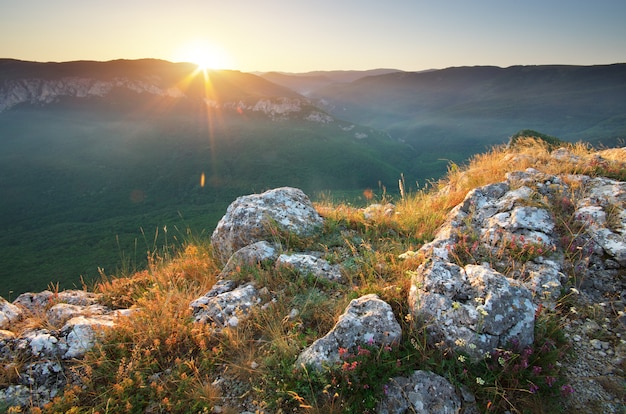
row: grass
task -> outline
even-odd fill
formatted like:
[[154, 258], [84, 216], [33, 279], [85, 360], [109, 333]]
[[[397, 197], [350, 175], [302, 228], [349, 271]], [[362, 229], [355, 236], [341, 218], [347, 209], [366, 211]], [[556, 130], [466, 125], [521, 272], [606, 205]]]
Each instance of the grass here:
[[[321, 281], [311, 277], [296, 277], [292, 270], [263, 265], [237, 269], [236, 280], [256, 282], [265, 307], [252, 308], [245, 321], [218, 333], [192, 322], [188, 303], [209, 291], [221, 269], [205, 239], [187, 240], [180, 249], [164, 248], [151, 250], [148, 269], [125, 277], [104, 276], [94, 288], [111, 308], [134, 307], [135, 313], [119, 322], [74, 369], [85, 385], [71, 388], [43, 409], [47, 412], [75, 413], [146, 412], [210, 412], [218, 406], [226, 413], [235, 412], [245, 403], [272, 412], [333, 413], [373, 413], [391, 376], [408, 374], [417, 369], [430, 370], [473, 392], [481, 412], [561, 412], [563, 399], [572, 392], [557, 363], [569, 351], [561, 327], [571, 308], [571, 295], [565, 295], [555, 309], [539, 309], [536, 316], [535, 343], [526, 349], [513, 343], [476, 362], [463, 354], [428, 345], [423, 321], [413, 320], [407, 301], [411, 273], [424, 259], [413, 252], [432, 238], [450, 210], [474, 187], [503, 180], [506, 172], [531, 167], [550, 174], [582, 173], [626, 179], [626, 169], [617, 152], [606, 152], [607, 161], [594, 165], [591, 149], [578, 144], [568, 148], [579, 160], [562, 162], [551, 158], [546, 142], [520, 138], [514, 147], [499, 147], [473, 158], [466, 166], [450, 166], [447, 177], [411, 193], [400, 180], [402, 198], [393, 200], [383, 191], [368, 194], [372, 202], [395, 201], [395, 214], [365, 219], [361, 210], [347, 204], [320, 203], [316, 206], [326, 221], [321, 233], [304, 238], [276, 231], [273, 238], [287, 251], [321, 250], [326, 260], [343, 265], [342, 282]], [[294, 364], [301, 350], [328, 332], [351, 299], [374, 292], [390, 304], [404, 331], [401, 343], [382, 348], [363, 343], [355, 353], [340, 349], [341, 362], [324, 370], [295, 369]], [[584, 230], [572, 218], [571, 198], [566, 194], [556, 206], [557, 228], [565, 246], [584, 244]], [[539, 247], [520, 244], [507, 259], [516, 262], [531, 260]], [[511, 241], [505, 239], [494, 254], [498, 260]], [[574, 247], [571, 262], [583, 260]], [[461, 263], [471, 262], [471, 255], [459, 255]], [[5, 381], [11, 381], [11, 372], [4, 373]], [[470, 234], [465, 247], [471, 253]]]

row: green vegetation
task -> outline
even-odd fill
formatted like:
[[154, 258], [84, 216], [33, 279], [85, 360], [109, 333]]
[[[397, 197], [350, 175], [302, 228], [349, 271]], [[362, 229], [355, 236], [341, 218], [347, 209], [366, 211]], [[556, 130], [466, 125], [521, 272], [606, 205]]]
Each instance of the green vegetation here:
[[[20, 292], [42, 290], [51, 282], [60, 282], [61, 288], [81, 287], [81, 276], [88, 285], [98, 276], [98, 266], [108, 272], [144, 268], [146, 252], [165, 242], [178, 245], [188, 231], [207, 237], [229, 204], [238, 196], [282, 186], [299, 187], [312, 196], [331, 191], [335, 195], [353, 201], [365, 188], [376, 188], [380, 182], [393, 187], [412, 156], [404, 145], [390, 140], [379, 132], [340, 122], [325, 125], [303, 120], [275, 121], [253, 114], [245, 116], [226, 111], [207, 111], [191, 104], [169, 109], [168, 117], [157, 111], [144, 109], [147, 103], [136, 98], [114, 108], [100, 102], [65, 101], [43, 109], [25, 107], [0, 114], [0, 186], [4, 194], [0, 207], [0, 264], [1, 296], [14, 299]], [[368, 134], [366, 139], [355, 139], [355, 133]], [[204, 174], [205, 186], [200, 186]]]
[[[569, 285], [555, 309], [540, 308], [536, 315], [535, 342], [530, 348], [520, 348], [515, 342], [480, 361], [472, 361], [468, 356], [428, 345], [421, 322], [413, 320], [406, 301], [411, 273], [424, 259], [411, 252], [430, 239], [449, 211], [475, 186], [501, 181], [507, 172], [531, 166], [550, 174], [579, 172], [626, 179], [626, 170], [618, 152], [606, 152], [602, 170], [589, 164], [592, 155], [582, 144], [569, 149], [580, 159], [561, 162], [551, 158], [546, 142], [521, 140], [515, 148], [498, 148], [475, 157], [465, 168], [452, 168], [446, 177], [425, 190], [404, 193], [404, 197], [396, 199], [397, 215], [366, 220], [360, 210], [346, 204], [320, 204], [316, 207], [326, 219], [322, 233], [306, 238], [276, 232], [276, 240], [287, 250], [321, 249], [330, 262], [343, 264], [345, 278], [340, 282], [323, 282], [313, 278], [294, 277], [290, 270], [279, 270], [265, 266], [239, 268], [238, 279], [254, 280], [267, 289], [263, 299], [277, 298], [264, 309], [254, 309], [243, 322], [217, 333], [192, 322], [188, 303], [208, 291], [220, 269], [205, 238], [188, 240], [178, 254], [168, 247], [153, 251], [148, 269], [126, 278], [108, 277], [94, 287], [105, 296], [108, 306], [119, 307], [137, 306], [136, 314], [120, 322], [76, 369], [86, 385], [69, 389], [43, 410], [49, 412], [210, 412], [218, 404], [225, 413], [236, 412], [240, 399], [247, 399], [272, 412], [330, 413], [370, 412], [384, 393], [388, 377], [422, 368], [438, 373], [457, 385], [464, 385], [476, 396], [478, 407], [482, 412], [563, 412], [562, 400], [574, 391], [566, 381], [558, 363], [569, 350], [560, 326], [570, 310]], [[391, 306], [403, 329], [403, 341], [395, 346], [379, 348], [364, 344], [355, 354], [339, 349], [342, 361], [322, 372], [294, 369], [294, 363], [300, 351], [329, 330], [350, 300], [366, 293], [376, 293]], [[567, 199], [555, 207], [560, 235], [574, 245], [582, 230], [575, 227]], [[493, 257], [493, 261], [509, 260], [522, 261], [532, 258], [538, 246], [524, 245], [510, 257], [504, 248]], [[521, 165], [512, 166], [505, 154], [520, 155]], [[219, 377], [230, 393], [225, 396], [213, 380]], [[388, 201], [387, 195], [378, 194], [373, 201]], [[570, 273], [572, 288], [576, 282], [576, 273]], [[297, 315], [289, 317], [293, 308], [301, 310]]]

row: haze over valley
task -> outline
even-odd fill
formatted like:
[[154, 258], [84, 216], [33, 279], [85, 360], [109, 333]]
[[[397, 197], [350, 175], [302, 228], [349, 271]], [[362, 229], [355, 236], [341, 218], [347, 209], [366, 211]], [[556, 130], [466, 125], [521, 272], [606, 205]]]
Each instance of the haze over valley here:
[[[207, 237], [229, 204], [238, 196], [281, 186], [299, 187], [318, 201], [326, 197], [357, 203], [379, 201], [384, 193], [396, 198], [399, 178], [413, 191], [444, 174], [451, 162], [462, 163], [471, 155], [505, 142], [520, 129], [532, 129], [569, 141], [583, 140], [594, 145], [623, 145], [626, 128], [626, 65], [566, 66], [463, 67], [417, 72], [389, 69], [370, 71], [325, 71], [313, 73], [250, 73], [235, 71], [201, 71], [196, 65], [147, 59], [92, 62], [41, 63], [4, 59], [0, 61], [0, 189], [4, 195], [0, 207], [0, 295], [9, 298], [27, 290], [41, 290], [51, 282], [67, 288], [97, 279], [99, 266], [108, 274], [126, 272], [144, 265], [147, 255], [165, 254], [189, 237]], [[373, 189], [375, 200], [367, 200], [362, 192]]]

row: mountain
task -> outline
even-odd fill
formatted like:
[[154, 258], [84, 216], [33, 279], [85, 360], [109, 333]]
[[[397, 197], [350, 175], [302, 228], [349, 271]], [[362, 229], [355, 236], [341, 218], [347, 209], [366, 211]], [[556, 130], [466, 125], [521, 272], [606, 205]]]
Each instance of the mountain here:
[[337, 83], [347, 83], [352, 82], [367, 76], [373, 76], [400, 72], [399, 70], [393, 69], [372, 69], [374, 70], [355, 71], [316, 71], [301, 73], [275, 72], [259, 73], [259, 76], [276, 84], [284, 86], [306, 96], [308, 96], [316, 90]]
[[585, 141], [612, 146], [626, 135], [626, 64], [589, 66], [516, 66], [505, 68], [484, 66], [474, 67], [456, 67], [425, 72], [403, 72], [364, 77], [349, 83], [337, 84], [317, 89], [309, 95], [333, 115], [386, 131], [393, 137], [404, 141], [422, 155], [418, 162], [431, 163], [433, 159], [444, 157], [459, 162], [474, 154], [484, 151], [487, 146], [502, 142], [505, 138], [522, 129], [533, 129], [570, 141]]
[[63, 287], [78, 283], [81, 274], [89, 281], [97, 276], [99, 266], [113, 273], [116, 267], [134, 267], [145, 261], [147, 251], [155, 254], [188, 236], [188, 229], [195, 234], [212, 231], [224, 207], [239, 195], [278, 186], [297, 186], [314, 195], [329, 192], [353, 195], [382, 184], [393, 186], [411, 163], [411, 148], [390, 139], [386, 133], [333, 117], [296, 92], [252, 74], [233, 71], [197, 71], [194, 65], [151, 60], [96, 62], [37, 63], [0, 59], [0, 190], [4, 196], [0, 208], [0, 277], [3, 284], [1, 295], [42, 288], [50, 281], [60, 281]]

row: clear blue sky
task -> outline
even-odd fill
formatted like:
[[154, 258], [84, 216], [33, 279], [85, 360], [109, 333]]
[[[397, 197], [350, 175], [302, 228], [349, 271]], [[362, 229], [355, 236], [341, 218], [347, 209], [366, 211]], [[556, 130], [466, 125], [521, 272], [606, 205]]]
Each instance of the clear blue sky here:
[[429, 1], [409, 0], [116, 0], [0, 0], [0, 57], [45, 61], [134, 59], [147, 57], [178, 61], [207, 60], [210, 66], [248, 71], [267, 71], [272, 70], [300, 72], [314, 70], [389, 68], [412, 70], [470, 65], [565, 64], [598, 64], [626, 62], [626, 0], [523, 0], [433, 0]]

